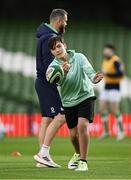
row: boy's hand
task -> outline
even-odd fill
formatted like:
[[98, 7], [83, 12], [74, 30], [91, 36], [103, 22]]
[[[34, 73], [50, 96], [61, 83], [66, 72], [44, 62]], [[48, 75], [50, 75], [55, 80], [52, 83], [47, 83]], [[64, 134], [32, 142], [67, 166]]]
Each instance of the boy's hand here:
[[69, 63], [65, 62], [62, 64], [62, 67], [65, 73], [68, 73], [69, 70], [71, 65]]
[[103, 79], [103, 73], [99, 72], [98, 71], [93, 79], [93, 83], [95, 84], [99, 82]]

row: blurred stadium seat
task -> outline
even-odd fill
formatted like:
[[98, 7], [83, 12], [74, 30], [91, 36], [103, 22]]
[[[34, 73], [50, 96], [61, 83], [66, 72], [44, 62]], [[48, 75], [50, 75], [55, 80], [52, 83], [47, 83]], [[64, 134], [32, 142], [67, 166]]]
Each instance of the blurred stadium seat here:
[[[0, 82], [1, 86], [0, 91], [0, 112], [20, 112], [18, 113], [26, 112], [28, 113], [39, 112], [39, 108], [37, 99], [34, 88], [35, 64], [35, 50], [36, 44], [35, 31], [39, 23], [33, 22], [19, 22], [15, 21], [9, 22], [5, 21], [1, 21], [0, 24]], [[130, 78], [131, 76], [131, 60], [131, 52], [129, 47], [131, 46], [131, 33], [129, 29], [121, 26], [110, 23], [85, 23], [70, 23], [65, 35], [65, 39], [70, 49], [75, 49], [84, 53], [90, 60], [93, 64], [96, 69], [100, 71], [102, 59], [102, 48], [105, 43], [113, 43], [117, 47], [118, 53], [124, 62], [126, 71], [126, 76]], [[121, 104], [121, 108], [123, 112], [130, 112], [131, 94], [128, 96], [124, 96]], [[128, 90], [126, 91], [131, 91], [131, 85], [128, 84], [127, 87], [123, 87]]]

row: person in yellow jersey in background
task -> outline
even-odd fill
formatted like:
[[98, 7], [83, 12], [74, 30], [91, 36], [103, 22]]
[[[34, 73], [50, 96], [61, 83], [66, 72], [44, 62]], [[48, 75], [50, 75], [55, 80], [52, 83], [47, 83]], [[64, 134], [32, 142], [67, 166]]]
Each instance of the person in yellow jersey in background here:
[[104, 88], [100, 93], [99, 98], [100, 102], [99, 100], [100, 113], [103, 121], [104, 129], [104, 130], [100, 138], [101, 139], [108, 137], [109, 133], [108, 124], [108, 114], [109, 112], [116, 116], [117, 126], [117, 140], [122, 140], [124, 137], [124, 133], [121, 115], [119, 106], [121, 98], [120, 89], [120, 83], [124, 76], [124, 67], [122, 62], [119, 57], [115, 54], [115, 50], [116, 51], [114, 46], [110, 44], [108, 44], [104, 46], [103, 53], [104, 59], [102, 65], [102, 69], [104, 76]]

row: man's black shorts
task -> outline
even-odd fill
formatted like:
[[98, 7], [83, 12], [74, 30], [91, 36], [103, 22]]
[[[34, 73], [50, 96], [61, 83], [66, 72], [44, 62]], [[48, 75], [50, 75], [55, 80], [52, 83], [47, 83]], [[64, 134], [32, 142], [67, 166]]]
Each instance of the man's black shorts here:
[[96, 97], [94, 96], [92, 97], [91, 97], [85, 100], [79, 104], [75, 106], [71, 107], [64, 107], [65, 115], [67, 124], [69, 129], [71, 129], [77, 126], [78, 122], [78, 118], [81, 117], [88, 119], [88, 120], [91, 124], [93, 121], [94, 113], [94, 109]]

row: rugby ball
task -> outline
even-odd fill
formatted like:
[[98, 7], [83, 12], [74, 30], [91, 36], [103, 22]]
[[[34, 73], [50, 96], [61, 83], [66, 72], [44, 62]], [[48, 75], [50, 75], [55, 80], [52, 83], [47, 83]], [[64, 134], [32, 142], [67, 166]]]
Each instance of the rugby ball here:
[[46, 78], [49, 83], [58, 83], [63, 79], [64, 75], [64, 71], [61, 65], [53, 65], [49, 67], [46, 72]]

